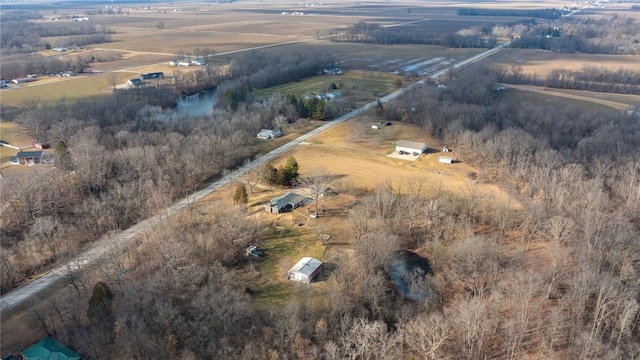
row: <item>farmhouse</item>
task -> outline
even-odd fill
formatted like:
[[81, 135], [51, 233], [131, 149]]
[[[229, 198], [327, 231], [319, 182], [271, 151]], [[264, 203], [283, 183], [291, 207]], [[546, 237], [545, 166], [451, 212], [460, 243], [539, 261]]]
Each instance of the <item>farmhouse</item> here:
[[199, 58], [192, 60], [191, 63], [193, 65], [199, 66], [203, 66], [207, 64], [206, 63], [203, 59]]
[[293, 266], [288, 272], [288, 279], [300, 282], [307, 283], [311, 283], [315, 277], [321, 273], [323, 269], [323, 263], [319, 260], [312, 257], [304, 257]]
[[401, 153], [405, 152], [411, 154], [416, 152], [421, 154], [426, 152], [428, 148], [426, 144], [424, 143], [405, 140], [398, 140], [396, 144], [396, 152]]
[[75, 360], [80, 360], [81, 356], [69, 348], [49, 336], [21, 352], [23, 359], [28, 360], [56, 359]]
[[144, 73], [139, 76], [139, 79], [142, 80], [161, 79], [163, 79], [165, 76], [163, 72], [153, 72], [151, 73]]
[[268, 139], [277, 138], [281, 136], [282, 136], [282, 132], [279, 130], [273, 130], [263, 129], [257, 134], [257, 138], [262, 139]]
[[15, 165], [22, 165], [45, 164], [49, 164], [53, 162], [49, 155], [48, 155], [43, 151], [30, 151], [28, 152], [18, 152], [17, 155], [10, 158], [10, 164]]
[[274, 214], [278, 214], [290, 211], [302, 205], [306, 200], [304, 196], [290, 192], [279, 197], [273, 198], [269, 203], [265, 204], [265, 211]]
[[139, 87], [144, 85], [144, 81], [139, 78], [133, 78], [135, 79], [131, 79], [126, 82], [126, 85], [130, 87]]

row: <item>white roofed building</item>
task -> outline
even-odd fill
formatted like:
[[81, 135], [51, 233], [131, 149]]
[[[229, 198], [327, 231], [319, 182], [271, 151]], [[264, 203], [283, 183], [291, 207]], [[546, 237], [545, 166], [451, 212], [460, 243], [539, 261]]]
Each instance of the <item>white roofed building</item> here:
[[413, 153], [420, 153], [418, 154], [426, 153], [428, 149], [427, 145], [424, 143], [412, 141], [404, 140], [398, 140], [396, 144], [396, 152], [400, 152], [402, 151], [410, 154]]
[[319, 260], [312, 257], [304, 257], [289, 270], [288, 275], [288, 279], [300, 282], [307, 283], [311, 283], [315, 277], [317, 277], [322, 271], [323, 267], [323, 263]]

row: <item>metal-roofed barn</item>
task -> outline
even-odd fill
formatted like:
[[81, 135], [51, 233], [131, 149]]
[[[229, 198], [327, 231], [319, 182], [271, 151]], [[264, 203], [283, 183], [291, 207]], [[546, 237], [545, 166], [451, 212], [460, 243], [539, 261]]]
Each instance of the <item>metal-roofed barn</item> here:
[[410, 154], [416, 152], [420, 154], [427, 152], [428, 148], [426, 144], [424, 143], [406, 140], [398, 140], [396, 144], [396, 152], [402, 152], [400, 151], [406, 152]]
[[41, 360], [46, 359], [69, 360], [80, 360], [81, 356], [61, 343], [50, 337], [49, 336], [21, 352], [22, 357], [26, 360]]
[[311, 283], [315, 277], [316, 277], [322, 272], [323, 268], [323, 263], [319, 260], [312, 257], [304, 257], [289, 270], [288, 275], [288, 279], [300, 282], [307, 283]]

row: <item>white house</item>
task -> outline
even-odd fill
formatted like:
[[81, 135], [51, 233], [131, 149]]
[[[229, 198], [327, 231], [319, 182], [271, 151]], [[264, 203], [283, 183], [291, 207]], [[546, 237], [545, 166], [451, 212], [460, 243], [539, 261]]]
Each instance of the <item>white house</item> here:
[[126, 82], [126, 85], [130, 87], [139, 87], [144, 85], [144, 82], [139, 78], [133, 78], [135, 79], [131, 79]]
[[323, 267], [323, 263], [319, 260], [312, 257], [304, 257], [289, 270], [288, 275], [288, 279], [300, 282], [307, 283], [311, 283], [315, 277], [317, 277], [322, 271]]
[[263, 129], [257, 134], [257, 138], [262, 139], [268, 139], [277, 138], [281, 136], [282, 136], [282, 132], [279, 130], [275, 129], [273, 130]]
[[428, 148], [426, 144], [424, 143], [412, 141], [404, 140], [398, 140], [396, 143], [396, 152], [401, 153], [405, 152], [411, 154], [416, 152], [420, 154], [427, 152]]

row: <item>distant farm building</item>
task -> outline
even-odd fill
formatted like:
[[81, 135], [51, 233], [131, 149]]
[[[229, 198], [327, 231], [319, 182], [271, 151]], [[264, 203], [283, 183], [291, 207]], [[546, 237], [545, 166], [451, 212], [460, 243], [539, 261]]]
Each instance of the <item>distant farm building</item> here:
[[15, 165], [24, 165], [45, 164], [49, 164], [53, 163], [52, 158], [43, 151], [30, 151], [26, 152], [18, 152], [17, 155], [10, 158], [10, 164]]
[[69, 348], [49, 336], [21, 352], [22, 358], [26, 360], [44, 360], [49, 359], [80, 360], [81, 356]]
[[16, 84], [21, 84], [23, 83], [32, 82], [36, 80], [36, 78], [32, 77], [25, 77], [27, 78], [23, 78], [13, 79], [12, 82]]
[[293, 266], [288, 272], [288, 279], [304, 283], [310, 283], [322, 272], [323, 268], [323, 263], [319, 260], [312, 257], [304, 257]]
[[191, 61], [191, 64], [194, 65], [199, 66], [203, 66], [207, 64], [203, 59], [199, 58]]
[[257, 134], [257, 138], [262, 139], [268, 139], [277, 138], [283, 135], [281, 131], [276, 129], [274, 130], [263, 129]]
[[342, 75], [343, 73], [342, 69], [338, 67], [334, 68], [330, 68], [324, 69], [324, 73], [328, 75]]
[[421, 154], [427, 152], [428, 148], [426, 144], [424, 143], [405, 140], [398, 140], [396, 144], [396, 152], [401, 153], [407, 153], [411, 154], [413, 153], [417, 153]]
[[139, 78], [133, 78], [135, 79], [131, 79], [126, 82], [126, 85], [130, 87], [140, 87], [144, 85], [144, 81]]
[[274, 214], [278, 214], [291, 211], [296, 208], [300, 206], [306, 202], [307, 198], [301, 195], [295, 193], [289, 192], [279, 197], [273, 198], [269, 203], [265, 204], [265, 211]]
[[453, 158], [451, 157], [443, 156], [439, 156], [439, 163], [446, 164], [451, 164], [453, 162]]
[[165, 78], [164, 72], [153, 72], [151, 73], [144, 73], [139, 76], [139, 79], [142, 80], [163, 79]]

